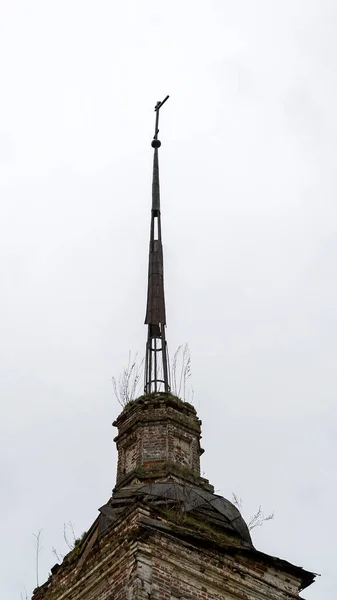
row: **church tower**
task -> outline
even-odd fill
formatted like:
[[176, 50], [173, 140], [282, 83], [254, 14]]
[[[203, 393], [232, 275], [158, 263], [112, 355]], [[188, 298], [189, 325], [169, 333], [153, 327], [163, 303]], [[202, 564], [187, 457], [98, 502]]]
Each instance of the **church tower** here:
[[215, 493], [212, 485], [200, 475], [201, 437], [201, 423], [193, 406], [172, 394], [170, 390], [168, 353], [165, 331], [166, 326], [159, 179], [159, 112], [167, 98], [157, 104], [155, 130], [152, 146], [154, 152], [146, 323], [148, 330], [146, 349], [144, 395], [127, 403], [113, 424], [117, 429], [116, 444], [118, 453], [117, 476], [111, 499], [99, 509], [99, 515], [85, 535], [63, 561], [52, 568], [48, 581], [34, 591], [33, 600], [287, 600], [300, 598], [300, 592], [314, 581], [314, 574], [281, 559], [267, 555], [254, 547], [247, 526], [238, 510], [232, 503]]

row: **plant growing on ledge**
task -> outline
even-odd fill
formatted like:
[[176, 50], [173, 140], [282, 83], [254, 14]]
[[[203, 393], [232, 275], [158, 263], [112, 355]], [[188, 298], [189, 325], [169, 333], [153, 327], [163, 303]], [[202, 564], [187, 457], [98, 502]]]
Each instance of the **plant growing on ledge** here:
[[[186, 397], [188, 380], [191, 378], [191, 358], [188, 343], [184, 345], [180, 345], [174, 355], [171, 374], [172, 392], [177, 397], [187, 401]], [[194, 394], [193, 387], [192, 389], [192, 404]]]
[[123, 408], [130, 402], [135, 399], [139, 395], [139, 391], [140, 380], [143, 374], [144, 358], [138, 364], [136, 355], [132, 362], [131, 360], [131, 350], [129, 353], [128, 365], [123, 370], [122, 374], [117, 383], [116, 377], [112, 376], [113, 389], [118, 402]]
[[[249, 531], [257, 527], [264, 525], [268, 521], [274, 519], [274, 512], [269, 514], [270, 515], [265, 516], [260, 505], [258, 509], [250, 518], [247, 524]], [[235, 506], [242, 512], [243, 504], [242, 499], [238, 497], [234, 492], [232, 495], [232, 501]]]
[[[129, 351], [128, 365], [123, 370], [118, 380], [113, 375], [112, 380], [114, 393], [119, 404], [124, 408], [132, 402], [141, 396], [141, 383], [144, 373], [144, 357], [139, 363], [137, 360], [137, 353], [132, 361], [131, 358], [131, 351]], [[171, 395], [179, 400], [193, 404], [194, 388], [188, 389], [188, 383], [191, 376], [191, 358], [188, 343], [178, 346], [173, 358], [172, 368], [170, 369], [171, 389]], [[162, 378], [161, 373], [158, 377]]]
[[[83, 532], [80, 537], [76, 538], [73, 524], [70, 520], [68, 523], [64, 523], [63, 534], [64, 540], [69, 550], [68, 554], [69, 554], [78, 548], [86, 533], [87, 532]], [[66, 555], [59, 553], [53, 546], [52, 551], [59, 563], [63, 563], [62, 562]], [[73, 539], [69, 539], [69, 530], [72, 538]]]

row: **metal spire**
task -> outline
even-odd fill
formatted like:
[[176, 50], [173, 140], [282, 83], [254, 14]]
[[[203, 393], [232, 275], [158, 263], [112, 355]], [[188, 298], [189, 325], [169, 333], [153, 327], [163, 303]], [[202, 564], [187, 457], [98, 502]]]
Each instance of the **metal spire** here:
[[155, 107], [156, 116], [154, 137], [151, 144], [154, 149], [152, 193], [152, 201], [149, 258], [147, 305], [145, 323], [148, 327], [148, 335], [146, 347], [145, 370], [145, 381], [144, 390], [146, 394], [159, 391], [170, 392], [167, 345], [165, 335], [166, 320], [163, 271], [163, 254], [161, 234], [160, 196], [158, 150], [162, 143], [158, 140], [159, 127], [159, 110], [170, 96], [166, 96], [162, 102], [158, 102]]

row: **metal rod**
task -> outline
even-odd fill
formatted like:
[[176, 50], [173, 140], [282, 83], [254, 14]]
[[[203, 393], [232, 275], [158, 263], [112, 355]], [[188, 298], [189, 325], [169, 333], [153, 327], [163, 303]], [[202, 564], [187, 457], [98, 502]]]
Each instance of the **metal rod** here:
[[165, 392], [169, 392], [170, 391], [169, 380], [168, 365], [167, 356], [167, 348], [165, 336], [165, 329], [163, 326], [162, 337], [162, 344], [163, 364], [163, 372], [164, 380]]
[[154, 387], [155, 387], [154, 391], [156, 392], [158, 391], [157, 388], [157, 339], [155, 336], [153, 341], [154, 343], [154, 383], [155, 381]]

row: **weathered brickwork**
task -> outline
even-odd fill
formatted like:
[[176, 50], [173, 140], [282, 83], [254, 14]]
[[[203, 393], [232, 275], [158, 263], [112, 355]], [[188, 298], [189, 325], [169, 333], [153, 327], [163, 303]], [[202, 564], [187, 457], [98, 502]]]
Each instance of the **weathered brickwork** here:
[[200, 539], [192, 543], [191, 539], [176, 539], [174, 535], [156, 531], [149, 511], [144, 507], [134, 509], [94, 545], [89, 553], [85, 556], [85, 545], [75, 560], [60, 568], [46, 585], [36, 590], [33, 600], [287, 600], [291, 598], [299, 598], [298, 593], [302, 578], [281, 569], [276, 569], [259, 559], [255, 560], [241, 552], [233, 549], [226, 551], [214, 545], [204, 545]]
[[137, 523], [140, 513], [136, 510], [125, 519], [121, 519], [117, 526], [95, 543], [91, 550], [86, 555], [86, 543], [77, 556], [68, 555], [64, 560], [61, 568], [53, 574], [46, 584], [35, 590], [32, 600], [126, 600], [137, 576], [137, 543], [135, 539], [135, 533], [138, 529]]
[[207, 481], [200, 477], [200, 456], [203, 451], [200, 446], [201, 430], [201, 423], [193, 406], [182, 402], [169, 395], [159, 394], [149, 399], [141, 399], [127, 407], [113, 424], [118, 427], [118, 435], [115, 439], [118, 451], [118, 458], [116, 487], [132, 483], [136, 484], [147, 479], [153, 481], [162, 480], [164, 476], [164, 471], [175, 480], [182, 480], [193, 481], [210, 489], [211, 487]]
[[[300, 584], [300, 580], [262, 564], [256, 563], [251, 560], [245, 560], [239, 555], [225, 555], [214, 550], [199, 549], [194, 546], [156, 535], [147, 542], [140, 544], [137, 559], [139, 575], [139, 587], [147, 593], [151, 590], [151, 600], [159, 600], [163, 598], [192, 600], [228, 600], [235, 599], [254, 600], [258, 599], [279, 600], [289, 599], [289, 594], [296, 598]], [[144, 594], [142, 598], [149, 597]]]

